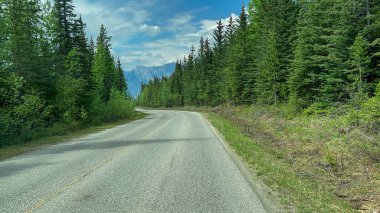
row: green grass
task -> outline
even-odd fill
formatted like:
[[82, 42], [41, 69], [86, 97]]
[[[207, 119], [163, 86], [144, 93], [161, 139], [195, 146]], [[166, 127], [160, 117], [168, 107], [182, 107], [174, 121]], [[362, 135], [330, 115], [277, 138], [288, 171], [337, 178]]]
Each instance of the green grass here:
[[349, 203], [345, 200], [341, 199], [334, 195], [333, 190], [329, 189], [323, 182], [308, 177], [294, 171], [289, 164], [284, 162], [284, 156], [279, 155], [272, 147], [265, 146], [254, 138], [248, 136], [243, 133], [240, 128], [228, 120], [214, 113], [207, 113], [207, 117], [210, 121], [219, 131], [225, 138], [227, 142], [235, 151], [247, 164], [250, 170], [254, 172], [268, 187], [272, 189], [275, 198], [283, 207], [285, 211], [298, 212], [353, 212]]
[[89, 134], [98, 132], [103, 130], [112, 128], [132, 121], [144, 118], [146, 114], [141, 112], [137, 112], [132, 116], [124, 119], [99, 125], [89, 126], [85, 128], [75, 131], [71, 132], [67, 134], [53, 136], [31, 141], [26, 143], [0, 148], [0, 160], [7, 159], [19, 155], [23, 153], [29, 152], [47, 145], [57, 144], [60, 143]]

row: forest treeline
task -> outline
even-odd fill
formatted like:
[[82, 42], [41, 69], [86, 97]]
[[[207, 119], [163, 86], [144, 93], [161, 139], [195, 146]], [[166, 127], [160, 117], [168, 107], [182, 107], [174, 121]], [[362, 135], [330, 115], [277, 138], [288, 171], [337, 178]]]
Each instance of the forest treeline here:
[[124, 118], [134, 111], [134, 105], [127, 95], [127, 86], [121, 65], [120, 60], [115, 60], [111, 53], [110, 37], [107, 33], [106, 28], [102, 25], [96, 41], [88, 40], [85, 31], [86, 25], [81, 18], [75, 14], [72, 0], [56, 0], [43, 3], [38, 0], [0, 0], [0, 147], [17, 143], [26, 142], [32, 139], [53, 134], [58, 134], [90, 124]]
[[248, 9], [243, 8], [237, 20], [231, 18], [225, 26], [221, 20], [217, 23], [212, 42], [207, 38], [201, 38], [198, 51], [193, 48], [188, 56], [178, 61], [173, 75], [167, 78], [155, 79], [143, 86], [143, 90], [138, 100], [139, 105], [154, 107], [193, 106], [215, 106], [223, 104], [240, 105], [256, 104], [276, 106], [291, 114], [300, 112], [321, 113], [347, 105], [359, 117], [378, 122], [380, 115], [380, 65], [380, 1], [374, 0], [317, 0], [307, 1], [281, 0], [251, 0]]

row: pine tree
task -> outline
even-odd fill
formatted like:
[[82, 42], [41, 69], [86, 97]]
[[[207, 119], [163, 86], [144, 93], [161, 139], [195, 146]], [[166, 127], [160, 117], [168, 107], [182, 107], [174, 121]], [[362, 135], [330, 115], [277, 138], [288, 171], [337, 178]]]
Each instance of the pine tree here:
[[245, 6], [243, 5], [238, 21], [239, 25], [237, 31], [237, 46], [238, 50], [240, 53], [238, 56], [237, 61], [237, 65], [235, 68], [235, 76], [237, 85], [236, 86], [235, 94], [238, 101], [238, 103], [244, 103], [247, 98], [248, 97], [244, 97], [244, 86], [246, 83], [246, 75], [249, 71], [250, 51], [248, 39], [248, 15]]
[[56, 51], [58, 61], [64, 60], [64, 59], [73, 48], [73, 27], [74, 29], [76, 15], [74, 13], [74, 8], [72, 0], [54, 0], [54, 4], [55, 24], [55, 31], [56, 29], [54, 41], [57, 47], [57, 53]]
[[273, 104], [277, 105], [279, 101], [279, 88], [280, 64], [276, 41], [275, 32], [273, 32], [268, 35], [267, 43], [265, 45], [267, 49], [263, 54], [260, 62], [258, 62], [257, 68], [259, 69], [256, 86], [257, 97], [257, 101], [262, 104]]
[[204, 94], [204, 104], [207, 105], [212, 105], [213, 100], [215, 93], [214, 95], [215, 78], [216, 78], [215, 74], [212, 69], [213, 56], [213, 52], [211, 47], [211, 43], [207, 37], [204, 42], [204, 56], [202, 61], [201, 62], [203, 71], [204, 87], [203, 86]]
[[91, 67], [93, 64], [93, 59], [95, 55], [95, 43], [92, 37], [91, 38], [89, 44], [89, 51], [90, 55]]
[[107, 31], [103, 24], [101, 26], [99, 35], [97, 39], [96, 51], [94, 59], [94, 63], [92, 69], [94, 79], [96, 94], [100, 95], [102, 101], [107, 102], [109, 101], [111, 88], [118, 84], [117, 76], [114, 64], [114, 61], [111, 55], [110, 48], [110, 39], [112, 38], [107, 35]]
[[124, 73], [121, 63], [120, 59], [119, 57], [116, 63], [117, 78], [118, 82], [117, 87], [118, 91], [119, 91], [124, 94], [126, 94], [128, 90], [128, 88]]
[[195, 54], [194, 56], [195, 51], [195, 47], [193, 45], [190, 54], [188, 55], [188, 59], [186, 64], [184, 65], [183, 70], [183, 81], [184, 81], [183, 85], [184, 101], [184, 105], [197, 105], [197, 84], [198, 74], [195, 70]]
[[366, 85], [364, 79], [367, 77], [370, 63], [370, 58], [368, 54], [368, 49], [369, 45], [367, 41], [363, 37], [362, 35], [358, 35], [350, 49], [351, 51], [351, 58], [350, 62], [351, 68], [348, 72], [348, 77], [351, 82], [350, 89], [351, 98], [354, 102], [357, 107], [364, 101], [364, 97], [366, 93]]
[[4, 59], [8, 62], [7, 70], [15, 73], [25, 79], [27, 83], [27, 88], [31, 88], [35, 82], [38, 82], [38, 77], [36, 72], [39, 68], [39, 51], [38, 46], [39, 42], [38, 38], [39, 30], [38, 25], [40, 18], [40, 8], [37, 0], [32, 1], [14, 0], [5, 0], [3, 3], [4, 15], [5, 27], [4, 31], [7, 35], [7, 40], [4, 47], [5, 53]]
[[365, 38], [369, 43], [369, 47], [368, 52], [371, 59], [371, 62], [369, 66], [369, 72], [366, 78], [370, 92], [371, 97], [374, 94], [376, 86], [379, 81], [380, 77], [380, 1], [366, 1], [365, 10], [366, 8], [366, 17], [365, 15], [366, 22], [366, 26], [364, 27], [363, 34]]
[[[290, 61], [293, 56], [293, 45], [296, 23], [296, 17], [298, 13], [298, 6], [293, 0], [275, 1], [264, 1], [256, 0], [251, 3], [251, 24], [249, 29], [251, 34], [250, 41], [256, 44], [251, 51], [254, 56], [250, 61], [250, 68], [245, 75], [245, 99], [251, 99], [251, 102], [255, 100], [261, 103], [273, 103], [283, 101], [287, 99], [288, 95], [287, 79], [289, 74], [289, 65]], [[267, 70], [270, 68], [274, 70]], [[269, 92], [271, 95], [267, 96]]]
[[223, 69], [223, 76], [225, 76], [224, 85], [222, 92], [222, 96], [223, 102], [229, 102], [227, 103], [235, 102], [235, 98], [233, 98], [234, 94], [235, 83], [234, 72], [233, 73], [236, 53], [235, 49], [235, 40], [236, 34], [236, 29], [235, 22], [232, 17], [233, 16], [230, 16], [226, 29], [225, 42], [227, 46], [225, 52], [225, 66]]
[[246, 11], [245, 6], [243, 6], [238, 21], [237, 21], [239, 25], [235, 31], [236, 36], [228, 52], [228, 56], [231, 62], [227, 68], [226, 72], [229, 79], [228, 84], [228, 88], [230, 100], [229, 102], [236, 104], [242, 103], [244, 86], [244, 79], [243, 73], [246, 73], [248, 68], [249, 62], [249, 48], [247, 31], [248, 29], [248, 15]]
[[231, 15], [228, 21], [228, 23], [226, 27], [225, 39], [227, 44], [231, 45], [233, 41], [234, 33], [236, 32], [236, 28], [235, 23], [232, 16]]
[[[1, 1], [0, 4], [0, 44], [0, 72], [2, 72], [4, 68], [6, 61], [6, 46], [7, 38], [6, 23], [5, 11], [6, 5], [4, 1]], [[2, 77], [4, 77], [4, 75], [0, 75]]]
[[58, 90], [57, 99], [57, 106], [63, 116], [63, 120], [68, 123], [79, 120], [81, 119], [80, 110], [83, 106], [83, 96], [85, 93], [86, 85], [86, 81], [82, 75], [82, 68], [80, 62], [80, 55], [77, 49], [75, 47], [68, 55], [65, 61], [65, 74], [60, 76], [57, 82], [57, 92]]
[[205, 104], [206, 94], [206, 73], [204, 65], [205, 57], [205, 40], [201, 36], [199, 47], [197, 61], [195, 67], [195, 73], [196, 71], [199, 78], [198, 78], [196, 83], [197, 85], [197, 92], [198, 90], [197, 96], [198, 94], [197, 99], [198, 105], [203, 105]]
[[85, 30], [86, 26], [83, 22], [82, 18], [80, 16], [79, 19], [75, 20], [72, 31], [73, 43], [73, 48], [76, 48], [78, 52], [80, 58], [79, 62], [81, 69], [81, 73], [82, 77], [88, 81], [90, 81], [91, 73], [91, 57], [92, 57], [87, 40]]
[[214, 52], [218, 52], [219, 53], [223, 51], [224, 46], [225, 42], [224, 25], [221, 19], [217, 22], [217, 26], [215, 30], [214, 29], [213, 37], [215, 42], [214, 45]]
[[170, 82], [170, 89], [169, 91], [171, 95], [172, 101], [172, 105], [177, 106], [182, 106], [183, 104], [183, 75], [182, 66], [181, 62], [177, 60], [174, 73], [173, 74], [169, 80]]
[[289, 79], [290, 101], [293, 108], [302, 108], [314, 102], [318, 102], [325, 106], [337, 101], [345, 101], [347, 98], [346, 89], [346, 70], [348, 69], [349, 47], [352, 42], [352, 38], [350, 36], [354, 30], [351, 25], [353, 6], [353, 1], [339, 2], [324, 0], [319, 1], [303, 2], [299, 20], [295, 53], [295, 57], [292, 63], [292, 71]]
[[222, 89], [226, 81], [224, 74], [225, 57], [226, 41], [226, 36], [224, 32], [225, 27], [222, 21], [219, 20], [213, 34], [214, 42], [215, 40], [213, 51], [214, 53], [212, 63], [211, 73], [210, 80], [211, 90], [210, 94], [211, 98], [211, 105], [214, 106], [218, 105], [222, 103], [224, 94]]

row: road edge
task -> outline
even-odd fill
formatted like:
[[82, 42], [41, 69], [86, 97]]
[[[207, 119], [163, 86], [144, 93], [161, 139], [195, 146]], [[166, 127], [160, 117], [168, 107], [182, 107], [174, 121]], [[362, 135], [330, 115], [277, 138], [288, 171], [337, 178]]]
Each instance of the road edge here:
[[[11, 146], [0, 148], [0, 162], [18, 157], [24, 154], [26, 154], [49, 146], [61, 144], [65, 143], [70, 142], [79, 138], [111, 129], [129, 123], [142, 119], [150, 114], [142, 112], [139, 114], [137, 114], [131, 117], [126, 118], [118, 120], [111, 122], [106, 122], [91, 126], [86, 127], [77, 131], [60, 135], [50, 136], [44, 137], [39, 139], [33, 140], [27, 143], [13, 145]], [[7, 153], [6, 155], [2, 155], [3, 153]]]
[[224, 136], [215, 128], [207, 118], [204, 113], [199, 113], [208, 126], [216, 136], [218, 140], [233, 162], [249, 185], [251, 189], [258, 197], [264, 208], [268, 212], [282, 212], [272, 199], [269, 192], [270, 192], [269, 188], [255, 175], [254, 171], [250, 171], [247, 166], [247, 165], [236, 153], [229, 145], [225, 140]]

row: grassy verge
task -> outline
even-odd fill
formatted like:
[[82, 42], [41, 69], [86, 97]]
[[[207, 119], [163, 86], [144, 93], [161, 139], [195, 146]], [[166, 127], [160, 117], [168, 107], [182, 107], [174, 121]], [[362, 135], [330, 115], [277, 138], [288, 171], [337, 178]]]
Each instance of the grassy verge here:
[[[329, 178], [323, 179], [322, 177], [333, 175], [328, 171], [321, 171], [319, 175], [309, 172], [315, 170], [312, 168], [307, 168], [310, 166], [306, 160], [308, 158], [297, 158], [292, 156], [291, 152], [284, 151], [280, 146], [286, 145], [287, 141], [276, 140], [268, 131], [274, 130], [267, 121], [265, 132], [261, 129], [250, 130], [257, 134], [247, 134], [243, 128], [239, 127], [236, 121], [231, 121], [232, 117], [225, 117], [217, 113], [207, 113], [207, 117], [216, 128], [217, 128], [237, 154], [242, 157], [252, 171], [268, 186], [273, 190], [275, 197], [285, 208], [285, 210], [292, 212], [350, 212], [354, 211], [349, 201], [336, 195], [335, 188], [331, 188], [331, 183], [328, 182]], [[295, 152], [300, 152], [307, 151], [308, 147], [303, 148], [299, 147], [293, 147]], [[244, 110], [237, 110], [240, 115], [244, 115]], [[277, 134], [287, 134], [283, 131]]]
[[118, 126], [129, 122], [143, 118], [147, 115], [141, 112], [137, 112], [132, 116], [124, 119], [99, 125], [89, 126], [85, 128], [75, 131], [71, 132], [67, 134], [53, 136], [40, 139], [31, 141], [27, 143], [21, 144], [0, 148], [0, 160], [2, 160], [16, 156], [42, 147], [48, 145], [56, 144], [64, 142], [68, 140], [84, 136], [88, 134], [95, 133], [100, 131]]

